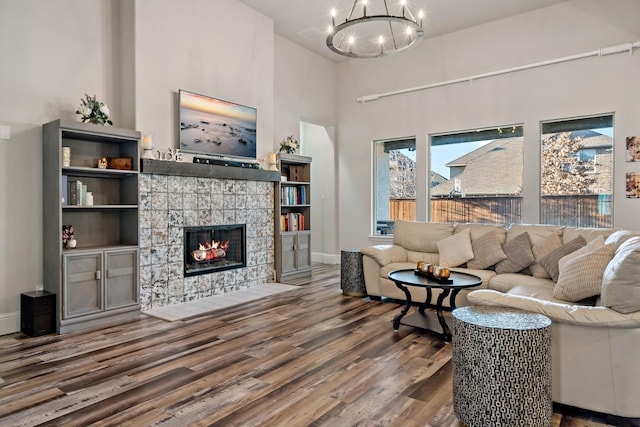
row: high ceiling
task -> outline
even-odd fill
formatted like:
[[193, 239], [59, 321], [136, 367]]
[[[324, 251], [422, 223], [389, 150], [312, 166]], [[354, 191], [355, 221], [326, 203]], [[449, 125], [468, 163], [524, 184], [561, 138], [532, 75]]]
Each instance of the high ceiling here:
[[[338, 16], [344, 19], [354, 0], [239, 0], [247, 5], [273, 19], [276, 33], [335, 62], [347, 59], [329, 50], [326, 46], [326, 30], [330, 20], [330, 11], [333, 6], [338, 12]], [[409, 0], [409, 4], [416, 10], [422, 9], [427, 13], [424, 24], [425, 38], [435, 37], [452, 32], [564, 2], [568, 0]], [[369, 0], [369, 4], [382, 3], [382, 0]], [[390, 7], [396, 0], [386, 0]]]

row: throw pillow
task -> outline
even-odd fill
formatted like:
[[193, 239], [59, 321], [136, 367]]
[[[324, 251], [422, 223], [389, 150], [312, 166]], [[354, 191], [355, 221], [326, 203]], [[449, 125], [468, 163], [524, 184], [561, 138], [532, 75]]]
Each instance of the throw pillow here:
[[558, 264], [559, 270], [561, 271], [565, 263], [577, 257], [585, 254], [601, 247], [605, 245], [605, 240], [603, 235], [599, 235], [582, 248], [559, 259]]
[[520, 271], [529, 266], [535, 259], [531, 249], [531, 245], [529, 236], [527, 232], [524, 232], [505, 243], [502, 248], [507, 258], [504, 260], [497, 263], [495, 270], [497, 274], [508, 273], [515, 273]]
[[605, 270], [603, 278], [601, 297], [601, 305], [608, 307], [621, 313], [629, 313], [640, 310], [640, 282], [637, 277], [640, 277], [640, 237], [631, 237], [619, 246], [614, 257]]
[[473, 255], [474, 253], [474, 258], [467, 263], [467, 267], [473, 269], [486, 269], [507, 258], [502, 248], [498, 235], [494, 230], [483, 234], [477, 238], [471, 240]]
[[534, 277], [547, 279], [551, 278], [546, 269], [540, 264], [539, 260], [554, 250], [562, 246], [562, 242], [558, 234], [554, 231], [546, 238], [532, 247], [532, 251], [536, 260], [529, 267], [531, 273]]
[[471, 241], [469, 228], [436, 242], [439, 255], [439, 265], [446, 267], [456, 267], [462, 265], [474, 257]]
[[581, 235], [565, 244], [561, 247], [554, 250], [540, 259], [540, 263], [547, 271], [554, 282], [557, 282], [559, 274], [559, 270], [558, 263], [561, 258], [581, 248], [586, 245], [586, 240]]
[[615, 244], [610, 244], [596, 249], [576, 257], [566, 262], [560, 270], [558, 280], [553, 292], [553, 297], [557, 299], [574, 302], [600, 294], [603, 280], [603, 274], [615, 252]]

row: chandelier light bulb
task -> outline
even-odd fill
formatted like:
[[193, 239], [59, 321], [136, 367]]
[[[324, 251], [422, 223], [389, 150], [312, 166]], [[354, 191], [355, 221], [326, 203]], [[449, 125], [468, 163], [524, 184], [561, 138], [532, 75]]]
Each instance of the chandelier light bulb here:
[[355, 39], [354, 36], [349, 36], [348, 41], [349, 44], [352, 45], [355, 43]]
[[378, 35], [378, 42], [381, 46], [384, 42], [384, 38], [381, 34], [379, 37]]
[[419, 15], [419, 24], [421, 28], [422, 26], [422, 22], [424, 17], [424, 13], [422, 9], [420, 9], [419, 12], [418, 17]]
[[335, 18], [337, 13], [335, 8], [332, 8], [331, 11], [331, 20], [332, 22], [329, 33], [332, 33], [333, 31], [333, 27], [335, 27]]
[[331, 25], [329, 25], [327, 29], [327, 33], [330, 34], [332, 34], [334, 29], [335, 28]]

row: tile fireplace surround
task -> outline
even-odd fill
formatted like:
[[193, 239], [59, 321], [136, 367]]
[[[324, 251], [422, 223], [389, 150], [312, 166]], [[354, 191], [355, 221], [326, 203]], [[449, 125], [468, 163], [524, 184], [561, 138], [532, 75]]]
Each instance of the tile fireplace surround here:
[[[200, 164], [168, 162], [143, 158], [139, 190], [140, 302], [143, 310], [194, 300], [271, 282], [274, 265], [274, 183], [280, 179], [279, 172]], [[246, 224], [247, 267], [184, 278], [183, 255], [183, 226], [225, 225], [229, 224]]]

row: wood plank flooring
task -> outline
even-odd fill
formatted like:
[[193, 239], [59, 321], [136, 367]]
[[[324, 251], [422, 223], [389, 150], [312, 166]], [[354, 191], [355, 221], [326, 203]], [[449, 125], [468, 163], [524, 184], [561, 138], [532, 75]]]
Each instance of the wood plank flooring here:
[[[429, 333], [402, 326], [398, 333], [393, 333], [390, 321], [399, 308], [397, 304], [343, 296], [340, 291], [339, 266], [317, 265], [311, 278], [289, 282], [300, 288], [237, 307], [228, 308], [207, 316], [169, 323], [156, 318], [146, 317], [100, 329], [34, 338], [13, 334], [0, 337], [0, 426], [307, 426], [458, 426], [452, 407], [452, 384], [451, 347]], [[604, 416], [568, 408], [555, 408], [553, 426], [593, 427], [606, 425]]]

